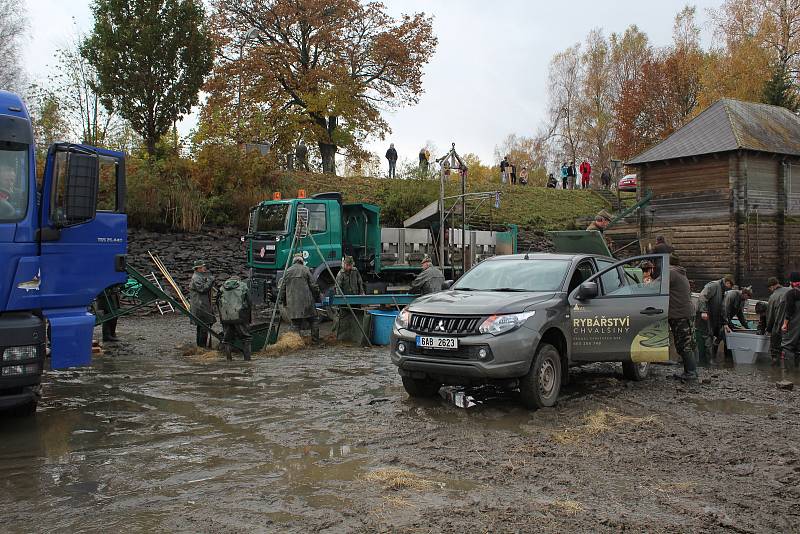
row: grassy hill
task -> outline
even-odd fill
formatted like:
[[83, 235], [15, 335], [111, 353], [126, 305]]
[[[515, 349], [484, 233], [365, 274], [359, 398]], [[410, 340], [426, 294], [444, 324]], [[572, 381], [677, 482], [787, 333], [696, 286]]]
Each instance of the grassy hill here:
[[[501, 194], [500, 209], [494, 209], [494, 202], [487, 200], [479, 208], [476, 201], [468, 206], [468, 214], [473, 208], [478, 207], [472, 219], [473, 224], [487, 222], [516, 224], [525, 229], [538, 230], [572, 229], [576, 220], [592, 216], [601, 209], [610, 207], [607, 202], [591, 191], [556, 190], [537, 187], [480, 182], [468, 184], [467, 191], [472, 192], [500, 190]], [[409, 180], [357, 177], [335, 177], [313, 174], [300, 173], [282, 175], [278, 181], [283, 198], [296, 197], [298, 189], [305, 189], [308, 195], [328, 191], [341, 191], [346, 202], [367, 202], [376, 204], [382, 208], [382, 221], [385, 226], [401, 226], [404, 219], [415, 213], [428, 204], [438, 199], [439, 183], [434, 180]], [[446, 187], [446, 195], [460, 194], [460, 183], [453, 179]]]

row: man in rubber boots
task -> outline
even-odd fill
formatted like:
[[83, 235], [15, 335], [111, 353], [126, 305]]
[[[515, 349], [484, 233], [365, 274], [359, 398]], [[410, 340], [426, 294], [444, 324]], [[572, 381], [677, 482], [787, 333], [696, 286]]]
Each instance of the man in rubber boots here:
[[[683, 360], [684, 370], [683, 374], [675, 374], [674, 378], [687, 382], [696, 381], [698, 377], [697, 368], [697, 353], [694, 335], [694, 329], [695, 312], [691, 297], [691, 286], [685, 271], [677, 258], [670, 255], [669, 280], [669, 305], [668, 322], [675, 344], [676, 351]], [[670, 253], [665, 244], [657, 253]]]
[[[190, 312], [201, 321], [210, 327], [217, 321], [212, 307], [211, 292], [214, 281], [214, 277], [207, 268], [203, 260], [198, 260], [194, 262], [193, 268], [194, 272], [191, 278], [189, 290], [190, 296]], [[196, 343], [198, 347], [209, 348], [211, 340], [209, 333], [205, 326], [198, 323], [196, 326]]]
[[725, 293], [733, 288], [735, 282], [733, 276], [729, 274], [718, 280], [709, 282], [700, 293], [698, 308], [700, 312], [700, 325], [707, 357], [710, 362], [716, 360], [717, 350], [721, 341], [723, 327], [726, 322], [723, 303]]
[[437, 267], [433, 266], [430, 256], [425, 255], [421, 264], [422, 270], [412, 282], [410, 292], [412, 294], [424, 295], [441, 291], [443, 285], [445, 280], [443, 273]]
[[783, 286], [776, 277], [770, 277], [767, 282], [768, 288], [771, 294], [767, 304], [767, 311], [766, 318], [765, 333], [770, 336], [770, 349], [771, 365], [776, 367], [780, 363], [782, 336], [782, 328], [784, 320], [786, 302], [785, 298], [790, 288]]
[[787, 366], [789, 362], [793, 362], [796, 368], [798, 364], [797, 358], [800, 353], [800, 272], [792, 272], [790, 276], [790, 283], [791, 287], [785, 296], [785, 316], [783, 321], [782, 330], [783, 335], [782, 344], [782, 358], [783, 366]]
[[[359, 272], [354, 265], [354, 259], [350, 256], [346, 256], [342, 263], [342, 268], [336, 276], [337, 293], [345, 295], [362, 295], [366, 293], [364, 282]], [[361, 334], [360, 329], [357, 323], [357, 318], [347, 305], [338, 307], [336, 328], [337, 340], [357, 340], [361, 338]]]
[[300, 333], [309, 325], [313, 343], [320, 343], [319, 321], [316, 310], [315, 303], [320, 299], [320, 289], [311, 272], [305, 265], [302, 254], [296, 254], [293, 259], [293, 263], [284, 274], [278, 300], [285, 306], [287, 315], [291, 322], [293, 330]]
[[217, 298], [220, 316], [224, 331], [224, 335], [222, 347], [227, 360], [232, 360], [231, 347], [237, 341], [241, 343], [244, 360], [251, 361], [251, 347], [252, 337], [250, 329], [252, 306], [249, 294], [249, 288], [247, 283], [241, 280], [237, 276], [233, 276], [224, 283]]

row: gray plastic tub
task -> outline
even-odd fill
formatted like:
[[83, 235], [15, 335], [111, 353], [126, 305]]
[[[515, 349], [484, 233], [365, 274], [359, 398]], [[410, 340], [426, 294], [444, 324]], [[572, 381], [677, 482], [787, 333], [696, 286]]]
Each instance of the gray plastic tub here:
[[746, 364], [751, 365], [755, 363], [759, 355], [769, 356], [769, 336], [763, 335], [758, 335], [755, 330], [741, 330], [725, 334], [725, 339], [726, 347], [732, 351], [734, 362], [737, 364]]

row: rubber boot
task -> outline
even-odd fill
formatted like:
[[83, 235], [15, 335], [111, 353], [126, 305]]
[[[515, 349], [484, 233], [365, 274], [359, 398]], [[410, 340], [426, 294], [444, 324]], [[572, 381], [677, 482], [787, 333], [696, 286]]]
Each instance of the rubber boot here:
[[312, 342], [316, 344], [321, 344], [320, 334], [319, 321], [313, 321], [311, 325], [311, 332]]
[[243, 344], [243, 351], [244, 361], [251, 361], [251, 345], [249, 341], [245, 341]]
[[232, 360], [231, 348], [230, 344], [226, 342], [227, 343], [223, 343], [222, 350], [227, 360], [230, 361]]

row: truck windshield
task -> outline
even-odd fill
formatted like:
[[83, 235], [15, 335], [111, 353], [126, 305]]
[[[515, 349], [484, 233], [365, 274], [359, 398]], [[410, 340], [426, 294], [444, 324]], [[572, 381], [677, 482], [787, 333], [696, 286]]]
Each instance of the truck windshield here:
[[502, 291], [528, 291], [532, 292], [547, 291], [560, 291], [562, 287], [570, 265], [569, 260], [530, 259], [528, 260], [497, 260], [483, 262], [468, 272], [454, 285], [453, 290]]
[[26, 214], [28, 201], [28, 145], [10, 142], [0, 142], [0, 223], [20, 221]]
[[255, 233], [271, 233], [288, 232], [288, 220], [289, 204], [270, 204], [259, 208], [256, 220], [255, 229]]

